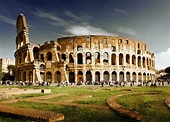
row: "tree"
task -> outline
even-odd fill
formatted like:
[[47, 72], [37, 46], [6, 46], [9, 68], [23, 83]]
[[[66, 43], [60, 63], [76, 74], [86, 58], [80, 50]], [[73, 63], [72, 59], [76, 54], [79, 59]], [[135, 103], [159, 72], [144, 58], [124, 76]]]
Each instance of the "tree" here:
[[9, 75], [10, 74], [15, 75], [15, 69], [16, 69], [14, 65], [8, 65], [7, 67]]
[[168, 73], [167, 76], [168, 80], [170, 77], [170, 66], [166, 68], [165, 67], [165, 72]]
[[169, 74], [170, 74], [170, 66], [166, 68], [165, 67], [165, 72]]

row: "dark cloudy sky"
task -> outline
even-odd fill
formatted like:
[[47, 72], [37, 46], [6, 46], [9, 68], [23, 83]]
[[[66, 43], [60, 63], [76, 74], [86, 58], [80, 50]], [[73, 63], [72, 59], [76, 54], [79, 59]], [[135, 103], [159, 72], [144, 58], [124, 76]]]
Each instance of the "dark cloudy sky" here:
[[14, 59], [15, 45], [16, 30], [15, 23], [19, 13], [23, 13], [26, 17], [29, 30], [29, 36], [31, 42], [39, 43], [43, 43], [49, 40], [55, 40], [60, 37], [74, 35], [90, 35], [94, 34], [99, 35], [110, 35], [123, 37], [143, 42], [147, 44], [147, 49], [151, 52], [155, 53], [156, 57], [156, 66], [158, 69], [166, 67], [170, 65], [170, 0], [0, 0], [0, 57], [6, 58], [10, 58]]

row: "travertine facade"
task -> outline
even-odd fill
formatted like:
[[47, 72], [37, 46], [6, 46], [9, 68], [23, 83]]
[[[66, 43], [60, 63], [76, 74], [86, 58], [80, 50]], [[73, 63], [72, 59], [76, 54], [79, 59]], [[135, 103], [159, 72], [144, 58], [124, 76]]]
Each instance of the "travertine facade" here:
[[16, 81], [29, 81], [33, 82], [44, 81], [52, 82], [63, 81], [75, 82], [84, 81], [121, 81], [143, 81], [154, 80], [155, 76], [155, 58], [154, 54], [146, 50], [146, 44], [133, 40], [118, 37], [93, 35], [67, 37], [59, 38], [55, 41], [50, 41], [43, 44], [34, 44], [29, 41], [28, 30], [25, 17], [23, 14], [20, 14], [17, 20], [17, 25], [16, 50], [15, 55], [17, 71], [16, 74]]

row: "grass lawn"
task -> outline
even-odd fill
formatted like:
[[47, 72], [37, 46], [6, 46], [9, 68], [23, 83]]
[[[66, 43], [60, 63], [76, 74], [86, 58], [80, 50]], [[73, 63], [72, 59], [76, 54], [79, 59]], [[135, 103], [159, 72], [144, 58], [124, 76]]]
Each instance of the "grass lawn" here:
[[[48, 102], [58, 102], [78, 97], [84, 95], [92, 95], [92, 97], [78, 99], [72, 102], [76, 104], [83, 104], [103, 106], [107, 106], [106, 100], [110, 97], [115, 95], [122, 94], [126, 94], [116, 100], [126, 107], [134, 111], [139, 111], [142, 115], [142, 121], [145, 122], [170, 122], [170, 109], [165, 105], [164, 100], [170, 96], [170, 87], [119, 87], [110, 89], [110, 87], [104, 86], [106, 87], [94, 86], [73, 86], [65, 87], [67, 86], [55, 87], [36, 87], [38, 86], [24, 87], [20, 86], [19, 88], [50, 88], [52, 92], [49, 94], [69, 94], [63, 96], [55, 97], [48, 99], [43, 100], [47, 103], [40, 103], [27, 101], [23, 99], [40, 96], [47, 94], [34, 94], [20, 95], [16, 95], [11, 99], [18, 99], [19, 101], [14, 103], [8, 104], [11, 106], [36, 109], [40, 110], [56, 112], [64, 114], [65, 118], [64, 122], [120, 122], [125, 122], [123, 121], [129, 122], [136, 121], [121, 115], [117, 114], [116, 112], [110, 109], [84, 107], [74, 106], [75, 107], [64, 105], [66, 106], [61, 106], [57, 104], [48, 104]], [[11, 118], [6, 118], [0, 117], [0, 122], [12, 122], [19, 121]], [[3, 87], [5, 86], [0, 86], [0, 88]], [[3, 101], [5, 100], [1, 100], [0, 102]], [[12, 86], [7, 86], [10, 87]], [[132, 89], [130, 90], [127, 89]]]

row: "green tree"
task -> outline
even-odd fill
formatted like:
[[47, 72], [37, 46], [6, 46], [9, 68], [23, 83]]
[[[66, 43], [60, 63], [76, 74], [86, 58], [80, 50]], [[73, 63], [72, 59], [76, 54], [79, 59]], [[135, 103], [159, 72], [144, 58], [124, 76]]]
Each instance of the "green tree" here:
[[170, 74], [170, 66], [166, 68], [165, 67], [165, 72], [169, 74]]
[[170, 77], [170, 66], [166, 68], [165, 67], [165, 72], [169, 74], [167, 74], [167, 79], [169, 79]]
[[15, 71], [16, 67], [13, 65], [9, 65], [7, 66], [8, 72], [9, 73], [11, 74], [12, 72], [12, 75], [15, 75]]

